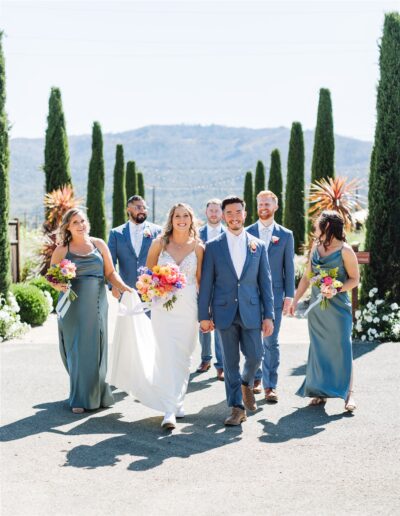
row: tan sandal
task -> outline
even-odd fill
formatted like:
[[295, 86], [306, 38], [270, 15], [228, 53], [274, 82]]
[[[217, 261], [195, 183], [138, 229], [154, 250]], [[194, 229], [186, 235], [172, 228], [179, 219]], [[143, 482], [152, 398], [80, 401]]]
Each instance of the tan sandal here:
[[348, 393], [347, 400], [346, 398], [345, 405], [345, 410], [349, 412], [352, 412], [357, 409], [356, 404], [352, 396], [352, 394], [355, 392], [351, 390]]
[[326, 403], [327, 399], [328, 398], [320, 397], [316, 397], [312, 398], [309, 404], [309, 406], [312, 406], [323, 405]]
[[83, 408], [72, 408], [72, 412], [75, 414], [80, 414], [84, 413], [85, 409]]

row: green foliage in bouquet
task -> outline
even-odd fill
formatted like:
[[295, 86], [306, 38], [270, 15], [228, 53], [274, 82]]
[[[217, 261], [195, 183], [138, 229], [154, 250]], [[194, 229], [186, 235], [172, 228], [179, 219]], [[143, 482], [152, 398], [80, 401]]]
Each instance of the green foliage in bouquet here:
[[48, 300], [44, 292], [43, 292], [37, 287], [33, 285], [19, 283], [11, 285], [11, 292], [13, 293], [20, 308], [20, 317], [23, 322], [33, 325], [42, 325], [46, 320], [51, 310]]

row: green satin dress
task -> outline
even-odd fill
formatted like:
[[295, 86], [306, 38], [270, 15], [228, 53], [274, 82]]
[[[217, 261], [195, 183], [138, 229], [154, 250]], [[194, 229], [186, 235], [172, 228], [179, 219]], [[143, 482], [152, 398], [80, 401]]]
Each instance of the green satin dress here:
[[[352, 343], [351, 339], [352, 327], [352, 308], [348, 293], [344, 292], [336, 295], [328, 301], [328, 307], [322, 311], [319, 304], [310, 310], [308, 317], [308, 324], [310, 340], [310, 346], [305, 379], [297, 394], [304, 397], [346, 398], [350, 387], [352, 367]], [[341, 249], [322, 258], [316, 249], [311, 257], [312, 272], [317, 272], [316, 266], [319, 265], [323, 269], [339, 268], [337, 278], [344, 283], [348, 277], [344, 267]], [[318, 287], [312, 287], [311, 303], [315, 300], [319, 293]]]
[[79, 255], [72, 252], [68, 249], [66, 257], [77, 265], [77, 277], [71, 281], [72, 288], [79, 297], [71, 303], [67, 312], [63, 318], [58, 318], [59, 342], [61, 356], [70, 378], [70, 390], [69, 403], [72, 408], [82, 408], [91, 410], [109, 406], [113, 403], [113, 397], [110, 387], [105, 381], [107, 369], [107, 351], [108, 339], [107, 330], [108, 304], [105, 285], [103, 257], [97, 248], [86, 255]]

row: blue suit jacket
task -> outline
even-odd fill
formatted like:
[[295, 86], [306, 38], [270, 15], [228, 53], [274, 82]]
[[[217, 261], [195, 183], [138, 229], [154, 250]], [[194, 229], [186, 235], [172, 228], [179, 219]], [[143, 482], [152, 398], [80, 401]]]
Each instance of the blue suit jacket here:
[[[129, 222], [122, 225], [111, 230], [109, 236], [108, 244], [113, 260], [114, 266], [118, 265], [119, 273], [125, 283], [131, 287], [135, 287], [137, 280], [137, 272], [138, 268], [145, 265], [149, 249], [152, 242], [161, 232], [161, 227], [146, 221], [145, 224], [142, 244], [139, 256], [137, 256], [132, 245], [129, 228]], [[147, 229], [149, 233], [149, 237], [145, 235]]]
[[[217, 329], [226, 329], [231, 326], [238, 309], [244, 326], [249, 329], [256, 329], [261, 328], [263, 318], [274, 318], [271, 276], [265, 243], [246, 233], [247, 249], [246, 261], [240, 278], [238, 278], [230, 255], [226, 232], [217, 237], [206, 244], [199, 295], [199, 321], [212, 318]], [[250, 242], [254, 242], [255, 250], [250, 250]]]
[[[278, 237], [279, 241], [275, 243], [271, 240], [268, 249], [268, 256], [271, 270], [274, 300], [274, 306], [282, 308], [284, 297], [294, 297], [295, 285], [294, 250], [294, 240], [292, 231], [285, 228], [275, 222], [272, 234], [273, 237]], [[246, 231], [259, 239], [258, 221], [247, 228]]]
[[[209, 239], [208, 237], [207, 224], [206, 224], [199, 229], [199, 236], [203, 243], [207, 243]], [[221, 234], [226, 231], [224, 227], [222, 225], [221, 228]]]

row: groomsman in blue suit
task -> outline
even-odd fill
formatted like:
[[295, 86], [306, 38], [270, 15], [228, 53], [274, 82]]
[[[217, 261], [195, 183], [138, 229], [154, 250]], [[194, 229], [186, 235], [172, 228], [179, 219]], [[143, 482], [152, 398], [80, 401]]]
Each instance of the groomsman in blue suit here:
[[[223, 217], [228, 230], [206, 244], [199, 295], [199, 318], [201, 331], [206, 332], [212, 331], [215, 327], [219, 334], [222, 346], [226, 393], [228, 406], [232, 408], [231, 416], [224, 421], [226, 425], [239, 425], [246, 420], [246, 409], [252, 411], [256, 410], [256, 406], [253, 388], [255, 374], [261, 364], [263, 354], [262, 331], [264, 336], [270, 336], [273, 331], [273, 321], [274, 317], [271, 278], [266, 247], [263, 242], [244, 231], [244, 223], [246, 215], [244, 202], [241, 198], [232, 196], [224, 199], [222, 203]], [[240, 350], [245, 358], [242, 375], [240, 371]]]
[[294, 253], [294, 241], [292, 232], [274, 221], [274, 214], [279, 209], [277, 196], [272, 191], [261, 191], [257, 196], [257, 209], [259, 220], [246, 229], [249, 233], [264, 241], [267, 247], [272, 279], [275, 317], [273, 334], [263, 339], [264, 349], [264, 356], [261, 369], [257, 372], [253, 390], [257, 394], [262, 392], [261, 383], [261, 377], [265, 393], [265, 399], [269, 402], [276, 403], [278, 400], [277, 387], [280, 358], [279, 341], [278, 341], [282, 315], [287, 315], [294, 296], [295, 284]]
[[[211, 199], [207, 202], [206, 211], [207, 223], [199, 229], [199, 235], [204, 244], [218, 236], [226, 230], [221, 223], [222, 217], [222, 210], [221, 206], [222, 202], [220, 199]], [[198, 374], [208, 371], [211, 366], [212, 355], [211, 340], [211, 332], [204, 333], [200, 331], [199, 338], [202, 350], [201, 355], [201, 363], [197, 369]], [[224, 381], [223, 363], [219, 333], [214, 331], [215, 354], [216, 360], [215, 364], [218, 380]]]
[[[127, 212], [129, 219], [126, 223], [110, 230], [108, 244], [115, 267], [118, 262], [119, 273], [125, 283], [131, 287], [135, 287], [137, 280], [137, 275], [138, 268], [145, 265], [149, 249], [152, 242], [161, 232], [161, 227], [147, 221], [147, 207], [144, 199], [138, 195], [134, 195], [127, 200]], [[114, 297], [119, 298], [121, 293], [113, 286], [112, 291]]]

